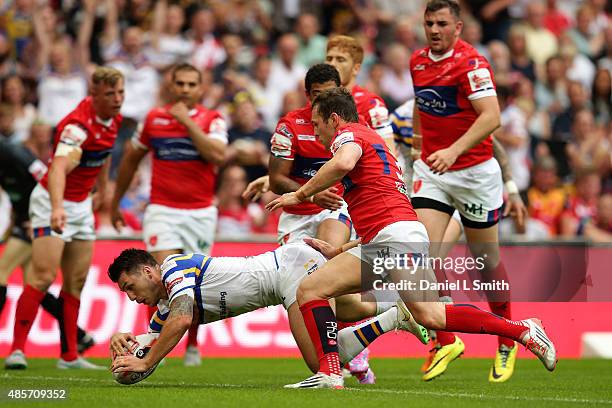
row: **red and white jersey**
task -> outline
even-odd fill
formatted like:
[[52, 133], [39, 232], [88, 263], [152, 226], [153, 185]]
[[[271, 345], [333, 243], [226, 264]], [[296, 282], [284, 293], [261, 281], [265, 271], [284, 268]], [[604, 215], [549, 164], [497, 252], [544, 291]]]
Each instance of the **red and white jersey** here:
[[418, 219], [409, 199], [396, 158], [390, 153], [384, 141], [376, 132], [364, 125], [355, 123], [350, 123], [338, 130], [331, 146], [331, 150], [334, 155], [340, 147], [348, 143], [355, 143], [362, 150], [362, 155], [354, 168], [343, 178], [342, 183], [344, 187], [344, 199], [348, 205], [348, 210], [356, 232], [362, 239], [362, 243], [368, 243], [383, 228], [393, 223], [401, 221], [414, 221]]
[[383, 138], [393, 138], [393, 132], [389, 115], [389, 112], [382, 98], [366, 89], [356, 85], [353, 88], [351, 92], [355, 101], [357, 110], [362, 120], [365, 120], [368, 126], [374, 130]]
[[[411, 57], [410, 66], [419, 113], [422, 138], [422, 153], [421, 157], [424, 161], [432, 153], [447, 148], [467, 132], [478, 116], [470, 101], [484, 97], [496, 95], [493, 73], [488, 61], [466, 42], [458, 40], [454, 48], [442, 56], [433, 55], [428, 48], [417, 51]], [[473, 166], [493, 157], [492, 139], [489, 135], [485, 140], [458, 158], [449, 170], [456, 170]]]
[[[217, 166], [206, 161], [197, 150], [186, 127], [178, 122], [168, 111], [170, 105], [153, 109], [148, 113], [133, 140], [134, 146], [153, 151], [151, 193], [150, 203], [163, 205], [174, 208], [187, 209], [205, 208], [213, 204], [216, 182]], [[221, 141], [227, 144], [227, 128], [225, 120], [219, 112], [207, 109], [199, 104], [188, 112], [189, 114], [207, 136]]]
[[[83, 152], [78, 166], [67, 175], [64, 194], [64, 200], [79, 202], [85, 200], [91, 192], [101, 169], [112, 150], [122, 118], [120, 114], [106, 121], [99, 118], [95, 113], [91, 97], [87, 97], [80, 102], [78, 106], [63, 119], [57, 126], [54, 138], [54, 153], [59, 143], [80, 148]], [[41, 185], [48, 190], [48, 171], [40, 181]]]
[[[315, 175], [320, 168], [324, 164], [332, 157], [331, 152], [320, 143], [315, 135], [314, 128], [311, 121], [311, 105], [290, 112], [279, 120], [274, 134], [271, 139], [271, 153], [277, 158], [294, 161], [290, 178], [302, 185]], [[306, 215], [316, 214], [324, 210], [312, 202], [304, 202], [297, 205], [284, 208], [285, 212], [293, 214]]]

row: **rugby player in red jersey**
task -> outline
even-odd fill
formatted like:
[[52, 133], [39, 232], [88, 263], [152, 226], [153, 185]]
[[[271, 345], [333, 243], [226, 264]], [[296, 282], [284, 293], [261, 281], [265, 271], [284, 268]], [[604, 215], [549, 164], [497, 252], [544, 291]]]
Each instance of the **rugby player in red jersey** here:
[[46, 292], [55, 279], [58, 268], [62, 268], [63, 278], [62, 289], [59, 297], [62, 303], [63, 318], [60, 322], [64, 328], [61, 338], [61, 357], [56, 366], [61, 369], [95, 369], [100, 368], [77, 355], [77, 321], [80, 304], [80, 295], [90, 267], [95, 237], [94, 220], [91, 193], [95, 186], [98, 194], [104, 197], [111, 152], [121, 120], [120, 109], [124, 100], [124, 78], [120, 72], [112, 68], [100, 67], [91, 76], [90, 94], [58, 124], [54, 139], [54, 151], [48, 171], [31, 193], [29, 209], [33, 231], [32, 254], [32, 273], [26, 276], [24, 289], [17, 303], [15, 322], [11, 352], [4, 363], [7, 368], [27, 368], [27, 363], [23, 350], [30, 330]]
[[[175, 103], [150, 110], [143, 124], [127, 147], [120, 164], [116, 188], [112, 203], [113, 224], [119, 229], [124, 223], [119, 207], [120, 201], [128, 188], [140, 162], [150, 150], [153, 154], [152, 165], [151, 198], [144, 215], [144, 238], [147, 249], [159, 263], [171, 254], [195, 252], [209, 255], [214, 239], [218, 212], [214, 202], [217, 168], [224, 160], [227, 141], [227, 128], [225, 120], [219, 112], [207, 109], [198, 103], [202, 96], [200, 72], [191, 64], [180, 64], [173, 68], [171, 92], [175, 99]], [[197, 344], [197, 324], [189, 332], [185, 361], [186, 366], [196, 366], [201, 364], [200, 354]]]
[[[431, 240], [430, 256], [440, 257], [445, 251], [441, 244], [455, 208], [459, 213], [473, 258], [484, 260], [484, 267], [479, 271], [486, 282], [509, 281], [500, 258], [498, 238], [498, 225], [503, 207], [503, 184], [500, 166], [493, 156], [492, 132], [500, 126], [500, 113], [492, 70], [487, 60], [470, 45], [459, 38], [463, 25], [458, 4], [452, 0], [430, 0], [426, 6], [423, 23], [429, 47], [413, 52], [410, 64], [416, 99], [413, 123], [415, 137], [422, 139], [421, 159], [414, 162], [412, 203]], [[442, 332], [437, 335], [437, 342], [423, 377], [426, 382], [445, 372], [449, 363], [461, 355], [465, 349], [461, 339], [451, 333]], [[512, 339], [500, 337], [496, 358], [489, 377], [492, 382], [506, 381], [512, 375], [518, 346]], [[486, 292], [492, 313], [511, 319], [510, 291]], [[440, 292], [442, 300], [450, 302], [450, 291]], [[445, 281], [444, 271], [437, 269], [438, 281]], [[511, 183], [507, 185], [510, 193], [517, 193], [516, 185]]]
[[[358, 115], [353, 98], [346, 89], [336, 88], [322, 93], [314, 100], [312, 119], [317, 135], [323, 144], [329, 148], [334, 156], [303, 186], [295, 192], [285, 194], [266, 205], [271, 210], [297, 204], [341, 181], [345, 189], [344, 196], [356, 231], [363, 240], [360, 245], [336, 256], [318, 270], [303, 280], [298, 289], [297, 298], [306, 326], [317, 351], [320, 367], [317, 374], [299, 383], [289, 385], [290, 388], [343, 388], [343, 382], [338, 355], [337, 334], [337, 322], [328, 300], [333, 297], [362, 291], [362, 268], [366, 272], [381, 260], [401, 258], [410, 253], [413, 263], [428, 256], [429, 241], [425, 227], [419, 222], [407, 196], [400, 170], [381, 137], [369, 128], [358, 123]], [[436, 284], [428, 265], [420, 263], [409, 273], [398, 265], [381, 271], [381, 279], [404, 284], [425, 280], [428, 284], [426, 290], [399, 289], [400, 296], [418, 323], [430, 329], [501, 335], [522, 343], [539, 358], [548, 370], [553, 371], [556, 365], [556, 350], [537, 319], [512, 321], [485, 311], [471, 305], [447, 304], [437, 301], [438, 294], [429, 289]]]
[[370, 128], [374, 129], [385, 141], [390, 151], [394, 152], [395, 148], [391, 121], [389, 116], [389, 112], [382, 98], [357, 84], [357, 77], [361, 68], [364, 56], [364, 52], [363, 48], [355, 38], [343, 35], [337, 35], [329, 39], [327, 45], [326, 57], [325, 61], [329, 64], [333, 65], [340, 73], [341, 83], [342, 87], [349, 89], [354, 97], [358, 113], [366, 122]]

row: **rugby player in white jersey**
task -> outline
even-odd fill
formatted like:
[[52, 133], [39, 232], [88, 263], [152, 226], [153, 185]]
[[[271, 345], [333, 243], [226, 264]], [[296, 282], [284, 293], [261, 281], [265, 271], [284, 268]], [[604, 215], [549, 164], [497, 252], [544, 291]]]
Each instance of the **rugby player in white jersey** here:
[[[129, 347], [128, 341], [136, 339], [132, 333], [116, 333], [111, 337], [110, 348], [116, 355], [111, 368], [113, 372], [143, 372], [159, 363], [179, 342], [195, 319], [203, 324], [232, 317], [264, 307], [283, 304], [288, 313], [290, 328], [307, 366], [315, 373], [320, 369], [317, 355], [306, 328], [296, 300], [296, 291], [302, 280], [322, 266], [326, 259], [357, 245], [357, 240], [340, 248], [334, 248], [320, 240], [306, 240], [322, 252], [302, 243], [289, 244], [257, 256], [243, 257], [210, 257], [199, 254], [180, 254], [168, 256], [161, 266], [147, 251], [136, 249], [125, 249], [109, 267], [108, 276], [134, 301], [159, 308], [151, 320], [149, 331], [161, 334], [147, 355], [141, 360], [125, 352]], [[358, 321], [375, 316], [375, 318], [339, 331], [337, 338], [342, 363], [349, 361], [379, 336], [391, 330], [399, 329], [412, 332], [423, 343], [427, 342], [427, 331], [416, 323], [406, 308], [387, 302], [378, 302], [371, 293], [351, 295], [338, 302], [336, 311], [338, 318], [347, 321]]]

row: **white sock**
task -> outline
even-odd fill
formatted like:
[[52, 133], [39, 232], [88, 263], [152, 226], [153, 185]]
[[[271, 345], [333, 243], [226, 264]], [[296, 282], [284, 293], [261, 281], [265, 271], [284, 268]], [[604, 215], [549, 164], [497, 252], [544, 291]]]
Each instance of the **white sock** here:
[[376, 306], [376, 315], [378, 316], [394, 307], [395, 307], [396, 303], [394, 302], [383, 302], [377, 301]]
[[396, 328], [398, 319], [396, 307], [392, 307], [381, 314], [358, 325], [345, 328], [338, 332], [338, 343], [340, 360], [343, 365], [347, 362], [350, 361], [381, 335]]

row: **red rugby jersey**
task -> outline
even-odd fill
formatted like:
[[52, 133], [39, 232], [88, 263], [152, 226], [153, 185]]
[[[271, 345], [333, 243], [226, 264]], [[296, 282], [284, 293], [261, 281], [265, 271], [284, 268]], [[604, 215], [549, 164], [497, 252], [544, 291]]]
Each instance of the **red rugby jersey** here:
[[360, 147], [362, 154], [355, 167], [343, 178], [342, 183], [344, 187], [344, 198], [348, 205], [348, 210], [356, 232], [362, 239], [362, 243], [367, 243], [383, 228], [393, 223], [401, 221], [414, 221], [418, 219], [409, 199], [396, 158], [390, 153], [384, 141], [376, 132], [364, 125], [355, 123], [349, 123], [338, 130], [331, 146], [331, 150], [334, 155], [342, 145], [349, 143], [355, 143]]
[[[91, 97], [87, 97], [79, 103], [75, 110], [68, 114], [57, 126], [54, 138], [54, 152], [60, 141], [71, 146], [79, 146], [82, 150], [82, 155], [78, 166], [67, 175], [63, 199], [78, 202], [85, 200], [91, 192], [95, 184], [98, 175], [102, 167], [112, 150], [122, 118], [119, 114], [105, 122], [96, 116]], [[43, 177], [40, 182], [44, 188], [48, 190], [48, 171]]]
[[[294, 161], [289, 178], [303, 185], [332, 157], [331, 152], [320, 143], [315, 135], [314, 128], [311, 121], [312, 114], [310, 104], [304, 107], [290, 112], [279, 120], [274, 134], [271, 139], [271, 153], [277, 158]], [[283, 208], [288, 213], [302, 215], [308, 215], [320, 213], [324, 209], [313, 203], [307, 201], [297, 205]], [[341, 191], [337, 194], [342, 195]]]
[[[185, 126], [179, 123], [168, 111], [170, 105], [150, 110], [133, 141], [138, 146], [152, 150], [153, 154], [152, 167], [151, 197], [149, 202], [175, 208], [188, 209], [204, 208], [213, 204], [216, 184], [217, 166], [205, 160], [197, 150]], [[208, 136], [227, 143], [227, 127], [225, 121], [219, 112], [207, 109], [199, 104], [188, 112], [190, 116]]]
[[[410, 63], [411, 73], [414, 85], [416, 102], [419, 112], [422, 141], [422, 153], [421, 157], [424, 161], [434, 152], [449, 147], [469, 129], [478, 116], [470, 101], [483, 97], [496, 95], [493, 73], [488, 61], [466, 42], [459, 39], [454, 48], [444, 55], [435, 57], [428, 47], [413, 53]], [[456, 170], [476, 165], [493, 157], [492, 139], [489, 135], [487, 138], [457, 159], [450, 170]]]

